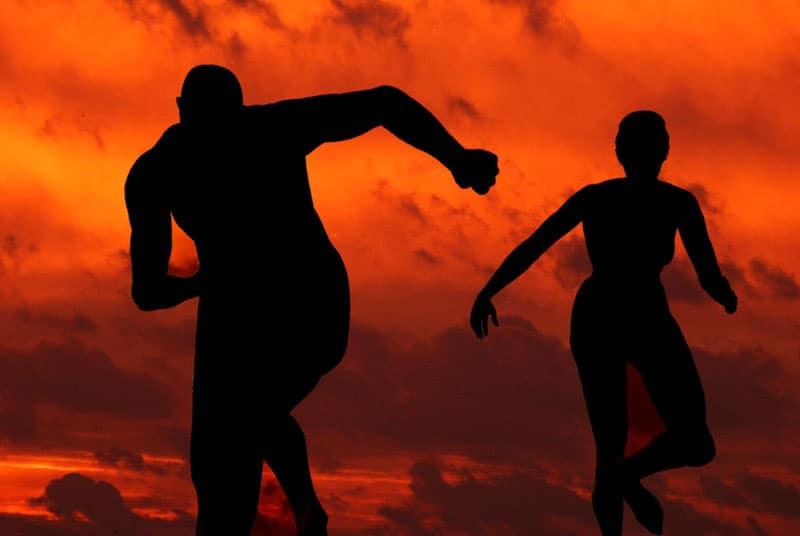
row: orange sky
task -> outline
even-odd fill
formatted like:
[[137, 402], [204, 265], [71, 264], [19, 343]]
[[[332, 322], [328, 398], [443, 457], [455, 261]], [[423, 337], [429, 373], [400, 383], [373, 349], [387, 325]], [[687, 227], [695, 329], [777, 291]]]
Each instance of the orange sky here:
[[[177, 117], [174, 100], [186, 71], [196, 63], [222, 63], [237, 72], [248, 104], [392, 83], [425, 104], [465, 146], [488, 148], [501, 156], [497, 187], [485, 198], [457, 189], [446, 169], [379, 129], [353, 141], [323, 146], [307, 159], [315, 204], [348, 266], [353, 294], [353, 332], [347, 358], [296, 412], [308, 431], [311, 459], [334, 534], [491, 534], [593, 534], [587, 493], [591, 485], [592, 445], [576, 377], [566, 345], [570, 302], [588, 266], [576, 231], [495, 300], [505, 326], [480, 343], [467, 334], [466, 316], [475, 293], [508, 251], [573, 191], [585, 184], [620, 175], [612, 147], [617, 122], [628, 111], [647, 107], [663, 113], [671, 136], [671, 152], [662, 176], [698, 194], [717, 252], [740, 297], [740, 311], [731, 318], [702, 294], [681, 250], [664, 277], [674, 312], [695, 351], [720, 455], [711, 466], [652, 479], [666, 500], [672, 534], [790, 534], [800, 531], [800, 461], [798, 423], [800, 264], [798, 198], [800, 111], [794, 106], [800, 78], [799, 7], [776, 1], [642, 3], [541, 0], [476, 0], [465, 2], [334, 0], [311, 2], [140, 0], [49, 2], [11, 0], [0, 13], [0, 397], [0, 529], [88, 531], [96, 524], [60, 519], [45, 489], [51, 481], [74, 486], [89, 499], [109, 481], [126, 502], [118, 514], [147, 534], [190, 534], [194, 501], [187, 465], [194, 303], [147, 315], [136, 310], [129, 298], [128, 226], [121, 188], [131, 164]], [[289, 534], [282, 499], [266, 473], [259, 533]], [[185, 238], [175, 243], [174, 265], [192, 265], [192, 246]], [[509, 506], [488, 509], [489, 497], [514, 497]], [[471, 501], [482, 525], [455, 507]], [[59, 480], [74, 471], [87, 478]]]

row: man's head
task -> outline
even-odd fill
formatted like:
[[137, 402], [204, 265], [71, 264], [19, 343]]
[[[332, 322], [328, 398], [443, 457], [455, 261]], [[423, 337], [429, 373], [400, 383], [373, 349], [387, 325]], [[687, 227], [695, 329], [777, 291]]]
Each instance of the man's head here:
[[180, 96], [176, 99], [178, 105], [181, 123], [200, 128], [219, 125], [224, 123], [236, 114], [243, 106], [243, 96], [241, 86], [234, 73], [223, 67], [215, 65], [197, 65], [190, 70], [184, 80]]
[[664, 120], [657, 112], [642, 110], [633, 112], [625, 116], [620, 123], [616, 139], [616, 152], [618, 159], [629, 177], [650, 178], [657, 178], [663, 163], [666, 159], [669, 149], [669, 137]]

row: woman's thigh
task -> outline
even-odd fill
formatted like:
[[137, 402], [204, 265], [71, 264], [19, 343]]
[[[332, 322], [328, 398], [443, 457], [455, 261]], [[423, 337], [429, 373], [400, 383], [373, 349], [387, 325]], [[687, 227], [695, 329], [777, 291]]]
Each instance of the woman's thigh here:
[[626, 356], [623, 346], [618, 345], [618, 336], [614, 332], [614, 326], [607, 311], [603, 311], [585, 294], [579, 293], [573, 311], [571, 324], [570, 345], [578, 371], [591, 426], [596, 444], [599, 464], [623, 457], [627, 436]]
[[689, 429], [704, 429], [706, 425], [706, 409], [704, 393], [701, 382], [693, 357], [679, 326], [671, 315], [665, 315], [661, 319], [642, 329], [635, 351], [632, 355], [631, 363], [639, 372], [654, 404], [668, 430]]

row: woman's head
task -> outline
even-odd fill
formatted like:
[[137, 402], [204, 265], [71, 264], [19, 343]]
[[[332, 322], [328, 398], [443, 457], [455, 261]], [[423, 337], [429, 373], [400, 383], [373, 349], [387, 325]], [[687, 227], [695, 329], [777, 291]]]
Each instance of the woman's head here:
[[639, 110], [625, 116], [620, 123], [616, 139], [616, 153], [619, 161], [625, 170], [627, 176], [641, 178], [657, 178], [663, 163], [667, 157], [669, 149], [669, 137], [664, 120], [658, 113], [646, 110]]

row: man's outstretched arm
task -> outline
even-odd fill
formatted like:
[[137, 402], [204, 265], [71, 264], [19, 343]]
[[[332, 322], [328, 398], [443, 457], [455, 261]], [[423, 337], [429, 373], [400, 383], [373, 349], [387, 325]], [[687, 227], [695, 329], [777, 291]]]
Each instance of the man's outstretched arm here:
[[199, 295], [199, 273], [189, 277], [178, 277], [167, 274], [171, 247], [171, 217], [157, 189], [152, 186], [157, 183], [151, 175], [152, 171], [144, 158], [140, 158], [133, 166], [125, 183], [125, 197], [131, 228], [130, 256], [132, 271], [132, 296], [135, 303], [141, 310], [148, 311], [172, 307]]
[[323, 143], [346, 140], [363, 134], [380, 125], [408, 144], [431, 155], [451, 171], [457, 183], [463, 188], [471, 187], [480, 194], [485, 194], [494, 183], [498, 172], [496, 156], [490, 152], [477, 149], [465, 149], [444, 127], [431, 112], [401, 90], [390, 86], [382, 86], [371, 89], [339, 94], [320, 95], [301, 99], [282, 101], [270, 106], [279, 112], [290, 132], [302, 142], [306, 155]]

